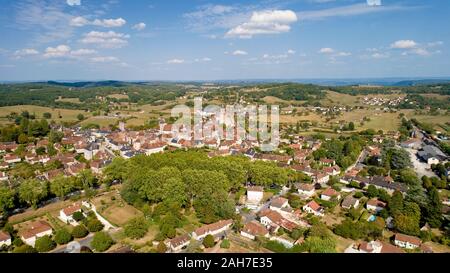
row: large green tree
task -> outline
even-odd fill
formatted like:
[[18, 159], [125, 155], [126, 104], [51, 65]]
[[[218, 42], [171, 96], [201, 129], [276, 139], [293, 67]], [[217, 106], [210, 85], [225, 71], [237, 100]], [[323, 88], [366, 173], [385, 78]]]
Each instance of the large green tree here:
[[34, 208], [36, 208], [38, 203], [46, 197], [47, 197], [48, 193], [47, 187], [47, 183], [45, 182], [34, 179], [29, 179], [22, 182], [19, 187], [19, 197], [22, 202], [25, 202]]
[[1, 214], [14, 207], [14, 202], [15, 192], [11, 189], [7, 187], [1, 186], [0, 187], [0, 214]]
[[61, 175], [61, 176], [56, 177], [50, 184], [50, 192], [55, 195], [61, 199], [74, 190], [74, 186], [71, 178], [67, 178]]
[[438, 190], [437, 189], [433, 187], [428, 193], [428, 200], [425, 211], [425, 217], [424, 215], [425, 220], [430, 226], [434, 228], [438, 228], [441, 227], [442, 223], [442, 205]]

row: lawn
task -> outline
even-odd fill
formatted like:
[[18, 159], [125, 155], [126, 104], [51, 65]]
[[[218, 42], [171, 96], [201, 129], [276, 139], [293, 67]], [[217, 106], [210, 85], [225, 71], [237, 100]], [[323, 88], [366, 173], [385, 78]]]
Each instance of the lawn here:
[[80, 104], [82, 103], [79, 98], [60, 98], [62, 99], [57, 99], [54, 101], [59, 102], [66, 102], [71, 103]]
[[118, 120], [118, 119], [114, 117], [102, 116], [99, 116], [95, 117], [91, 117], [85, 120], [81, 123], [81, 125], [94, 124], [96, 124], [100, 126], [101, 127], [107, 127], [110, 125], [115, 125]]
[[358, 96], [353, 96], [345, 94], [341, 94], [336, 92], [330, 91], [325, 92], [327, 93], [326, 98], [321, 101], [324, 105], [329, 105], [327, 106], [334, 105], [347, 105], [352, 106], [356, 105], [358, 100]]
[[129, 99], [129, 96], [125, 94], [113, 94], [106, 96], [109, 98], [121, 99]]
[[133, 207], [134, 206], [129, 205], [123, 200], [118, 192], [113, 191], [98, 197], [94, 198], [92, 202], [96, 207], [98, 212], [110, 222], [114, 225], [122, 227], [130, 220], [143, 215], [142, 212]]
[[36, 210], [30, 209], [23, 213], [14, 215], [10, 217], [9, 217], [8, 221], [13, 224], [19, 223], [30, 220], [35, 219], [39, 217], [45, 216], [48, 212], [49, 213], [53, 215], [58, 215], [60, 210], [72, 204], [73, 202], [74, 201], [66, 200], [68, 201], [61, 202], [57, 202], [38, 209]]

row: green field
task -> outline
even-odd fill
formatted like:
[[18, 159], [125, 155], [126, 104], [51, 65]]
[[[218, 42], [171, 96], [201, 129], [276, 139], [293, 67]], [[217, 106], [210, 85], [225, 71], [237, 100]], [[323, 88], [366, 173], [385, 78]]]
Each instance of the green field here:
[[[23, 105], [19, 106], [14, 106], [0, 107], [0, 125], [4, 125], [10, 123], [6, 117], [8, 115], [12, 112], [20, 113], [23, 111], [27, 111], [31, 114], [35, 114], [37, 119], [41, 119], [44, 113], [48, 112], [52, 114], [52, 118], [51, 119], [57, 122], [70, 122], [77, 121], [77, 115], [81, 113], [86, 117], [90, 117], [90, 114], [82, 110], [77, 110], [61, 109], [45, 107], [29, 105]], [[62, 118], [58, 118], [60, 114]]]

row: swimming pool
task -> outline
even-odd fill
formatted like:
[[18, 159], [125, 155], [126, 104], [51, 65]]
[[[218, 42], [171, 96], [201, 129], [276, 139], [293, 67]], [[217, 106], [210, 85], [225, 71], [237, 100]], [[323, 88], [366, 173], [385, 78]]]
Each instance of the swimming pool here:
[[367, 221], [370, 222], [372, 222], [376, 220], [376, 216], [375, 215], [371, 215], [368, 219]]

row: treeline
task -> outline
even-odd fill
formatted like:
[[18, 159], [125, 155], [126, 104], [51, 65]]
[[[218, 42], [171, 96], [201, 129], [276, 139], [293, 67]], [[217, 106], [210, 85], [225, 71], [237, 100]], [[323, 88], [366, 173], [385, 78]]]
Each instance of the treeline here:
[[189, 208], [193, 207], [200, 220], [205, 223], [210, 223], [222, 219], [232, 218], [235, 205], [229, 197], [229, 193], [236, 192], [248, 182], [258, 185], [271, 186], [280, 186], [296, 179], [297, 174], [293, 171], [278, 167], [273, 163], [257, 161], [253, 162], [244, 157], [224, 157], [208, 158], [205, 152], [189, 151], [177, 151], [172, 153], [156, 154], [149, 156], [137, 156], [127, 161], [117, 158], [105, 170], [106, 179], [110, 181], [115, 180], [124, 181], [122, 196], [128, 203], [141, 207], [146, 204], [166, 204], [166, 207]]
[[[101, 102], [97, 98], [119, 93], [128, 95], [129, 99], [120, 99], [108, 98], [106, 99], [115, 102], [122, 101], [134, 103], [149, 104], [161, 101], [168, 101], [175, 100], [176, 98], [185, 94], [186, 90], [175, 85], [133, 85], [117, 87], [113, 86], [107, 86], [84, 88], [69, 87], [60, 85], [55, 85], [44, 83], [34, 83], [32, 84], [12, 84], [0, 85], [0, 106], [32, 105], [70, 109], [89, 110], [96, 110]], [[81, 103], [76, 103], [57, 101], [59, 97], [66, 98], [78, 98]]]
[[284, 100], [306, 101], [311, 102], [319, 100], [325, 98], [326, 94], [322, 87], [316, 85], [308, 84], [304, 84], [289, 83], [285, 84], [275, 84], [259, 85], [253, 86], [260, 91], [249, 92], [242, 94], [245, 98], [250, 98], [257, 101], [267, 96], [272, 96]]
[[[448, 97], [444, 99], [440, 99], [429, 97], [425, 97], [421, 95], [417, 94], [408, 94], [406, 98], [407, 100], [404, 101], [398, 106], [402, 109], [426, 109], [424, 108], [429, 107], [432, 109], [437, 109], [450, 110], [450, 97]], [[415, 102], [413, 104], [409, 103], [411, 102]], [[438, 112], [435, 113], [438, 114]]]

